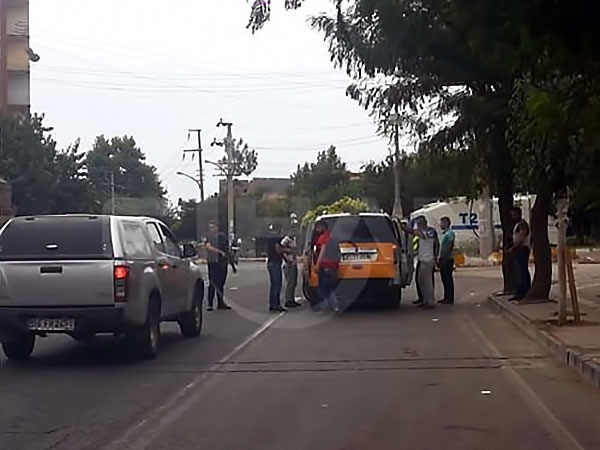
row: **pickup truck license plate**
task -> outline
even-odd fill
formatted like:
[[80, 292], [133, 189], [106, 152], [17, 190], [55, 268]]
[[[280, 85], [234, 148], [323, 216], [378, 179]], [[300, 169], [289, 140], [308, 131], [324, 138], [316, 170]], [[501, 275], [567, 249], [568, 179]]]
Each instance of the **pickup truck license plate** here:
[[75, 331], [75, 319], [59, 318], [32, 318], [28, 320], [28, 329], [34, 331]]

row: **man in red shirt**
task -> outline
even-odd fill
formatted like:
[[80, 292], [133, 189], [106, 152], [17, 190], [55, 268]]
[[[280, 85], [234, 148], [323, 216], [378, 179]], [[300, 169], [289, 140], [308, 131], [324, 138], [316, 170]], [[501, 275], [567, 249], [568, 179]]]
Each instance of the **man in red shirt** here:
[[315, 243], [317, 259], [315, 266], [315, 270], [318, 275], [318, 290], [321, 301], [321, 308], [322, 310], [327, 308], [336, 312], [340, 311], [335, 291], [338, 283], [338, 270], [341, 257], [339, 246], [339, 242], [331, 234], [325, 221], [318, 221], [315, 225], [317, 236]]

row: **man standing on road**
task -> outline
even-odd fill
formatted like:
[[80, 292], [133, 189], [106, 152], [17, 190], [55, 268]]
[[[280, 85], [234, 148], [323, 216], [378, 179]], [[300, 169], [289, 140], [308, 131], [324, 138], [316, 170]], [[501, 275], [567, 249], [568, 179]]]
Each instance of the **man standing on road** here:
[[302, 306], [295, 299], [295, 293], [297, 285], [298, 275], [297, 257], [296, 253], [297, 247], [296, 239], [292, 232], [283, 238], [280, 243], [281, 247], [289, 252], [283, 254], [284, 263], [283, 270], [286, 282], [284, 295], [285, 301], [285, 307], [290, 308], [294, 308]]
[[280, 297], [283, 283], [282, 276], [282, 269], [283, 255], [290, 252], [281, 246], [282, 238], [278, 229], [271, 225], [270, 228], [271, 235], [267, 241], [267, 254], [268, 258], [267, 263], [267, 267], [270, 281], [269, 298], [269, 310], [272, 312], [286, 312], [285, 308], [281, 306], [281, 302]]
[[511, 300], [520, 300], [525, 297], [531, 286], [531, 278], [529, 270], [530, 242], [530, 228], [528, 223], [522, 217], [522, 210], [518, 207], [514, 207], [511, 211], [512, 218], [515, 224], [513, 232], [513, 246], [509, 251], [513, 252], [516, 266], [518, 283], [515, 295]]
[[212, 311], [214, 307], [213, 303], [216, 292], [218, 310], [228, 310], [232, 308], [224, 302], [224, 288], [227, 277], [229, 260], [228, 247], [228, 242], [226, 236], [218, 231], [218, 224], [212, 220], [209, 224], [208, 238], [206, 245], [209, 281], [208, 298], [208, 311]]
[[439, 241], [437, 233], [435, 229], [428, 226], [427, 220], [424, 216], [420, 216], [417, 220], [417, 229], [411, 229], [404, 224], [404, 231], [411, 234], [415, 234], [419, 236], [419, 241], [418, 258], [419, 268], [416, 281], [420, 289], [423, 301], [417, 304], [429, 309], [434, 307], [434, 273], [436, 261], [436, 256], [439, 251]]
[[444, 289], [444, 298], [438, 303], [453, 305], [454, 303], [454, 282], [453, 278], [454, 262], [454, 257], [453, 253], [455, 240], [455, 233], [451, 229], [451, 222], [449, 217], [444, 217], [440, 219], [440, 227], [442, 231], [442, 235], [438, 265], [440, 269], [440, 273]]
[[315, 243], [317, 250], [317, 261], [315, 265], [315, 270], [318, 275], [318, 291], [321, 302], [320, 306], [321, 310], [328, 309], [337, 313], [340, 309], [336, 294], [336, 290], [338, 282], [338, 273], [341, 254], [338, 241], [328, 229], [328, 224], [324, 221], [318, 221], [315, 225], [315, 229], [318, 235]]

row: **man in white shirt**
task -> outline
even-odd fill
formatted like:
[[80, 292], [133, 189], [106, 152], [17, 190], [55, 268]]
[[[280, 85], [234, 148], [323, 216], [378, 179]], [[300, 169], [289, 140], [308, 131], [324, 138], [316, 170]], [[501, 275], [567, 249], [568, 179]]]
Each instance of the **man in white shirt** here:
[[286, 282], [284, 297], [285, 301], [285, 307], [290, 308], [294, 308], [302, 305], [295, 300], [295, 293], [297, 285], [298, 271], [296, 251], [297, 245], [295, 236], [288, 234], [280, 241], [280, 246], [284, 249], [291, 250], [283, 254], [284, 263], [283, 270]]
[[422, 296], [423, 303], [418, 305], [428, 309], [435, 307], [434, 290], [434, 281], [433, 277], [440, 245], [437, 232], [434, 228], [428, 226], [427, 220], [423, 215], [416, 219], [417, 228], [413, 230], [406, 225], [402, 226], [407, 233], [415, 234], [419, 236], [419, 243], [418, 256], [419, 268], [416, 281]]

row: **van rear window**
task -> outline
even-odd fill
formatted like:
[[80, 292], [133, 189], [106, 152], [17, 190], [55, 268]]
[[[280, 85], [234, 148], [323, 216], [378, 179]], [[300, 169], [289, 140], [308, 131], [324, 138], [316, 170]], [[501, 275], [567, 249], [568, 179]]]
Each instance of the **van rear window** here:
[[46, 260], [69, 259], [112, 259], [113, 252], [110, 234], [110, 223], [108, 217], [78, 216], [76, 217], [51, 217], [17, 218], [10, 222], [4, 229], [0, 235], [0, 260]]
[[396, 242], [397, 240], [393, 228], [393, 224], [387, 217], [379, 216], [348, 216], [346, 217], [339, 217], [327, 218], [324, 220], [328, 223], [328, 227], [340, 242], [366, 243], [379, 242]]

